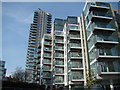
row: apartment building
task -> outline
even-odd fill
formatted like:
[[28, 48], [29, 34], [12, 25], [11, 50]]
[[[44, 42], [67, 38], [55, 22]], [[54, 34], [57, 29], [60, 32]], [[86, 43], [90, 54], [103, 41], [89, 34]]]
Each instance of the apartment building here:
[[72, 16], [68, 16], [67, 19], [66, 23], [64, 27], [65, 37], [65, 66], [66, 76], [66, 80], [65, 85], [68, 86], [69, 90], [73, 90], [83, 88], [84, 86], [85, 79], [83, 78], [85, 78], [85, 74], [84, 70], [85, 72], [83, 53], [83, 48], [81, 44], [82, 44], [81, 30], [80, 25], [80, 17]]
[[0, 59], [0, 80], [3, 80], [4, 79], [6, 74], [5, 61], [1, 61]]
[[65, 45], [64, 38], [64, 30], [63, 32], [64, 25], [66, 21], [67, 20], [57, 18], [56, 17], [54, 21], [53, 32], [53, 54], [54, 52], [53, 57], [53, 85], [55, 85], [57, 87], [64, 87], [65, 77], [64, 73], [65, 69], [64, 64], [64, 52], [65, 54], [64, 49], [64, 43]]
[[51, 28], [51, 14], [45, 12], [41, 10], [35, 11], [33, 24], [31, 24], [30, 34], [29, 38], [28, 55], [27, 53], [26, 70], [30, 73], [30, 77], [28, 79], [29, 82], [39, 83], [40, 85], [44, 85], [49, 88], [52, 89], [54, 85], [57, 89], [74, 90], [85, 88], [87, 84], [88, 74], [93, 72], [93, 78], [98, 82], [96, 86], [104, 86], [102, 87], [106, 90], [112, 89], [110, 90], [117, 89], [120, 85], [119, 81], [120, 79], [120, 45], [120, 41], [118, 37], [118, 26], [116, 22], [117, 18], [115, 19], [116, 14], [114, 12], [110, 3], [100, 2], [86, 2], [85, 6], [81, 15], [82, 16], [69, 16], [65, 19], [63, 19], [55, 18], [55, 19], [53, 24]]
[[117, 32], [118, 32], [118, 29], [115, 22], [115, 16], [110, 3], [100, 2], [89, 2], [87, 3], [86, 3], [85, 7], [81, 16], [83, 20], [84, 24], [83, 32], [84, 31], [86, 35], [86, 37], [87, 49], [89, 57], [88, 59], [90, 68], [94, 73], [94, 78], [104, 86], [104, 89], [107, 90], [109, 89], [114, 90], [114, 89], [119, 87], [120, 85], [119, 81], [120, 79], [120, 59], [120, 45]]
[[41, 61], [40, 63], [41, 55], [41, 42], [44, 35], [45, 34], [50, 34], [51, 32], [51, 28], [52, 24], [51, 23], [52, 15], [39, 9], [38, 11], [37, 9], [34, 13], [33, 23], [31, 24], [29, 37], [28, 46], [27, 54], [26, 65], [26, 71], [28, 72], [29, 76], [27, 79], [27, 82], [33, 83], [32, 82], [36, 83], [40, 83], [40, 65]]

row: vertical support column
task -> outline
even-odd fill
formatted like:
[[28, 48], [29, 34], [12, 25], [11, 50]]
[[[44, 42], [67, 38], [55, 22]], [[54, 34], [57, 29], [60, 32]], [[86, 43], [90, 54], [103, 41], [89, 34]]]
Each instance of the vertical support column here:
[[114, 90], [113, 81], [114, 80], [110, 80], [110, 89], [113, 90]]

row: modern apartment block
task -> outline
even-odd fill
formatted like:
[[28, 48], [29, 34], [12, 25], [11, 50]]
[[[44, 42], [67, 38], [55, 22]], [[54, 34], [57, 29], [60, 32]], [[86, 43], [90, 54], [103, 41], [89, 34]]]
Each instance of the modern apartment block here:
[[5, 61], [1, 61], [0, 59], [0, 80], [3, 80], [6, 74]]
[[88, 78], [89, 73], [93, 73], [93, 78], [98, 82], [100, 82], [96, 84], [103, 86], [105, 90], [109, 90], [111, 87], [111, 90], [120, 87], [120, 82], [119, 84], [120, 76], [120, 41], [118, 37], [118, 30], [117, 19], [115, 19], [116, 16], [111, 6], [111, 4], [103, 2], [87, 2], [84, 8], [82, 13], [80, 17], [74, 16], [69, 16], [68, 15], [66, 19], [62, 19], [56, 18], [55, 19], [53, 24], [51, 28], [51, 14], [45, 12], [41, 10], [35, 11], [34, 16], [34, 20], [30, 30], [29, 42], [27, 58], [26, 65], [26, 70], [30, 73], [30, 77], [28, 79], [29, 82], [39, 83], [41, 85], [49, 86], [51, 90], [53, 90], [52, 89], [54, 85], [57, 89], [64, 90], [77, 90], [83, 88], [85, 88], [88, 82], [87, 80]]
[[54, 52], [53, 57], [53, 85], [56, 85], [56, 87], [64, 87], [64, 84], [65, 80], [64, 82], [65, 77], [64, 73], [65, 69], [64, 64], [65, 66], [64, 59], [64, 52], [65, 54], [64, 49], [64, 43], [65, 45], [64, 39], [64, 35], [63, 28], [66, 21], [67, 20], [55, 18], [54, 22], [53, 33], [53, 54]]
[[84, 55], [83, 51], [82, 42], [81, 32], [80, 21], [80, 17], [73, 16], [69, 16], [68, 15], [67, 20], [64, 26], [64, 29], [63, 29], [65, 33], [64, 35], [65, 39], [64, 38], [65, 42], [64, 49], [65, 50], [65, 54], [64, 54], [65, 56], [64, 55], [65, 60], [64, 63], [65, 61], [65, 71], [64, 69], [65, 73], [64, 71], [66, 77], [65, 80], [66, 78], [65, 82], [65, 86], [68, 86], [69, 90], [73, 90], [82, 88], [86, 85], [84, 85], [86, 81], [85, 78], [86, 76], [84, 70], [85, 72], [84, 62], [83, 53]]
[[41, 50], [40, 67], [41, 69], [40, 72], [40, 76], [41, 76], [40, 80], [40, 84], [43, 85], [51, 85], [52, 83], [52, 38], [51, 34], [44, 34], [43, 39], [42, 37]]
[[111, 87], [111, 90], [113, 90], [113, 88], [118, 88], [116, 87], [120, 86], [119, 79], [120, 81], [120, 48], [119, 44], [120, 45], [117, 32], [118, 32], [118, 29], [115, 22], [115, 16], [111, 6], [111, 4], [103, 2], [87, 2], [83, 11], [83, 14], [81, 15], [84, 22], [84, 27], [83, 31], [85, 32], [86, 36], [87, 49], [89, 57], [88, 59], [90, 67], [90, 69], [94, 72], [94, 76], [96, 80], [97, 80], [103, 85], [105, 90], [109, 90]]
[[28, 47], [27, 55], [26, 66], [26, 71], [29, 73], [29, 77], [27, 78], [27, 82], [31, 82], [32, 84], [32, 82], [36, 83], [40, 83], [40, 67], [41, 51], [41, 42], [44, 35], [45, 34], [50, 34], [51, 32], [51, 26], [52, 26], [51, 22], [51, 18], [52, 18], [51, 14], [48, 13], [43, 11], [40, 8], [38, 11], [37, 9], [34, 13], [34, 17], [32, 25], [31, 23], [29, 38]]

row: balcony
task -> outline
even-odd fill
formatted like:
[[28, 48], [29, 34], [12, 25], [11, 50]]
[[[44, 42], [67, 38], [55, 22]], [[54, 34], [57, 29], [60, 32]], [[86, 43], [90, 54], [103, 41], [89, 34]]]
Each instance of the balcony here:
[[64, 50], [64, 46], [55, 46], [55, 50], [65, 51]]
[[97, 46], [103, 46], [104, 48], [105, 45], [109, 45], [109, 48], [111, 46], [112, 47], [118, 44], [119, 44], [118, 39], [115, 37], [111, 35], [109, 36], [99, 35], [95, 35], [94, 38], [94, 44]]
[[51, 48], [49, 48], [45, 47], [44, 50], [44, 51], [49, 52], [51, 52]]
[[56, 67], [55, 70], [55, 75], [64, 75], [64, 69], [59, 67]]
[[71, 70], [83, 70], [83, 66], [81, 62], [77, 61], [72, 61], [71, 64]]
[[56, 76], [55, 79], [55, 83], [60, 84], [64, 82], [64, 77], [62, 76]]
[[[102, 65], [98, 65], [97, 68], [97, 73], [98, 75], [103, 77], [107, 79], [118, 79], [118, 78], [120, 75], [120, 67], [119, 69], [120, 65], [118, 66], [116, 63], [113, 67], [113, 63], [112, 65], [113, 62], [109, 63], [102, 63]], [[109, 76], [111, 77], [108, 77]]]
[[51, 54], [43, 54], [43, 57], [51, 58]]
[[69, 47], [72, 51], [72, 49], [78, 49], [76, 50], [81, 49], [82, 49], [82, 48], [80, 43], [70, 43], [68, 49]]
[[51, 71], [51, 67], [49, 66], [44, 66], [43, 69], [43, 71]]
[[47, 59], [43, 59], [43, 64], [51, 64], [51, 60]]
[[80, 33], [80, 29], [78, 25], [68, 25], [69, 32], [70, 31], [79, 31]]
[[64, 54], [56, 53], [55, 53], [54, 57], [57, 58], [64, 58]]
[[43, 74], [43, 78], [52, 78], [52, 75], [50, 74], [45, 74], [45, 71]]
[[44, 46], [45, 45], [51, 46], [51, 42], [44, 42]]
[[55, 32], [55, 36], [58, 36], [63, 37], [63, 32]]
[[95, 55], [96, 59], [100, 61], [103, 60], [115, 60], [113, 59], [117, 60], [120, 60], [120, 54], [118, 49], [117, 48], [113, 48], [109, 49], [106, 48], [102, 49], [96, 49], [95, 51]]
[[112, 13], [110, 11], [106, 12], [99, 12], [95, 11], [97, 12], [93, 11], [90, 13], [90, 16], [91, 20], [97, 20], [101, 21], [99, 20], [103, 21], [108, 22], [112, 20], [113, 18]]
[[47, 81], [42, 81], [42, 84], [44, 85], [48, 84], [46, 85], [51, 85], [52, 81], [51, 83], [51, 80], [45, 80]]
[[69, 37], [71, 39], [76, 39], [80, 40], [80, 34], [70, 34]]
[[98, 32], [98, 34], [101, 30], [103, 32], [104, 30], [104, 33], [112, 33], [116, 31], [115, 25], [111, 23], [112, 24], [108, 23], [103, 23], [105, 22], [101, 23], [95, 22], [97, 23], [93, 23], [92, 26], [93, 33], [94, 32]]
[[90, 8], [89, 6], [90, 10], [104, 10], [102, 11], [109, 10], [110, 9], [110, 5], [108, 3], [98, 2], [94, 2], [90, 3]]
[[52, 40], [51, 36], [45, 35], [44, 38], [48, 40]]
[[64, 67], [64, 61], [62, 60], [56, 60], [54, 63], [55, 66], [58, 67]]
[[68, 58], [71, 59], [81, 59], [82, 58], [82, 54], [78, 52], [70, 52], [70, 54], [68, 54]]
[[71, 75], [71, 81], [73, 81], [78, 82], [76, 81], [80, 82], [78, 81], [84, 81], [83, 74], [80, 72], [72, 72]]
[[55, 39], [55, 43], [57, 43], [64, 44], [64, 40], [62, 38], [60, 39]]
[[55, 84], [63, 84], [64, 82], [64, 80], [58, 79], [59, 80], [55, 80]]

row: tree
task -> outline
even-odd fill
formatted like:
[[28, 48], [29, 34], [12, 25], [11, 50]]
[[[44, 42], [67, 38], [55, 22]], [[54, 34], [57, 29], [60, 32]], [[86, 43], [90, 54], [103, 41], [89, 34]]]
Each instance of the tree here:
[[94, 74], [91, 69], [89, 69], [87, 75], [87, 85], [88, 89], [89, 89], [97, 84], [97, 82], [94, 77]]
[[20, 81], [25, 82], [29, 74], [23, 69], [21, 68], [23, 67], [17, 67], [15, 71], [15, 72], [12, 73], [12, 78], [16, 81]]

